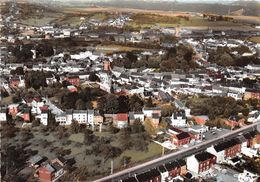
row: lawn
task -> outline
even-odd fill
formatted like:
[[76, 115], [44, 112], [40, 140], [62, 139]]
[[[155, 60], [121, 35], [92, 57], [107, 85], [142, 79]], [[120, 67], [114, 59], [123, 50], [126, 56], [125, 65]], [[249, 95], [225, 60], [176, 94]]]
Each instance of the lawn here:
[[154, 156], [158, 156], [160, 155], [162, 151], [162, 147], [159, 145], [153, 142], [154, 143], [150, 143], [148, 147], [148, 151], [142, 151], [144, 152], [132, 150], [128, 150], [122, 153], [121, 156], [127, 156], [131, 157], [131, 161], [134, 163], [147, 160], [156, 157]]
[[4, 105], [13, 103], [12, 98], [14, 97], [11, 96], [7, 96], [9, 97], [5, 97], [1, 98], [1, 104], [3, 104]]
[[56, 19], [52, 17], [45, 17], [43, 18], [30, 18], [22, 20], [21, 21], [22, 24], [33, 26], [43, 26], [48, 24], [52, 21]]
[[79, 133], [75, 134], [71, 134], [69, 138], [70, 141], [78, 142], [79, 143], [83, 143], [84, 141], [84, 134], [82, 133]]
[[256, 43], [260, 43], [260, 37], [251, 37], [249, 40]]

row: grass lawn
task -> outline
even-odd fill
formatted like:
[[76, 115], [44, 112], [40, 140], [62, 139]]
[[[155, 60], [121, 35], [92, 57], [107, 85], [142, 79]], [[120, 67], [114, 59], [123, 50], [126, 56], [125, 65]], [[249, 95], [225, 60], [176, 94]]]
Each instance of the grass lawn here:
[[132, 150], [128, 150], [122, 153], [121, 156], [127, 156], [131, 157], [131, 160], [133, 163], [147, 160], [156, 156], [160, 155], [162, 151], [162, 147], [159, 145], [153, 142], [154, 143], [150, 143], [148, 147], [148, 151], [144, 151], [144, 152]]
[[251, 37], [249, 40], [256, 43], [260, 43], [260, 37]]
[[1, 102], [3, 105], [8, 104], [14, 103], [12, 101], [12, 96], [8, 96], [8, 97], [1, 98]]
[[21, 20], [21, 23], [24, 24], [34, 26], [42, 26], [47, 24], [54, 20], [56, 18], [49, 17], [45, 17], [43, 18], [39, 18], [41, 19], [35, 18], [30, 18], [23, 20]]
[[97, 13], [95, 14], [88, 19], [92, 19], [101, 20], [101, 21], [107, 19], [107, 15], [106, 15], [103, 13]]
[[84, 141], [84, 134], [83, 133], [79, 133], [77, 134], [71, 134], [69, 138], [69, 140], [76, 142], [83, 143]]
[[81, 21], [79, 16], [66, 16], [57, 21], [59, 25], [60, 24], [70, 24], [70, 26], [78, 26], [82, 23], [82, 19]]
[[101, 50], [106, 53], [109, 54], [114, 53], [112, 52], [125, 51], [128, 52], [126, 51], [142, 50], [148, 50], [143, 48], [138, 48], [126, 46], [116, 45], [100, 45], [96, 47], [97, 50]]

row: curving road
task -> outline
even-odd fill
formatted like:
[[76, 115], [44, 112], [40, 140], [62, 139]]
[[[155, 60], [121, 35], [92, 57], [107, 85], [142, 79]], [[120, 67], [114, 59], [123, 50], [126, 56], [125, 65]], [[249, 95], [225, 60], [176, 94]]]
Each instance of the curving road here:
[[241, 133], [245, 133], [251, 131], [256, 130], [257, 126], [259, 127], [260, 123], [253, 123], [253, 124], [245, 126], [236, 130], [231, 131], [228, 133], [213, 139], [199, 143], [199, 144], [186, 148], [170, 154], [165, 155], [156, 159], [146, 162], [137, 166], [132, 167], [115, 173], [111, 175], [104, 177], [100, 179], [96, 180], [96, 182], [107, 182], [112, 181], [114, 182], [128, 177], [134, 175], [134, 174], [143, 172], [168, 162], [186, 157], [204, 150], [212, 145], [222, 141], [230, 139], [235, 137]]

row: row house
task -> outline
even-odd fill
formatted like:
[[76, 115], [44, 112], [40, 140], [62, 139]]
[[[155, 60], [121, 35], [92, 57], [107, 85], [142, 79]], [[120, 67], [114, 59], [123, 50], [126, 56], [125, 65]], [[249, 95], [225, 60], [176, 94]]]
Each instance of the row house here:
[[150, 169], [152, 170], [136, 175], [136, 179], [140, 182], [154, 182], [161, 181], [161, 176], [160, 172], [156, 169]]
[[185, 160], [181, 159], [180, 160], [176, 160], [171, 162], [165, 163], [167, 164], [162, 165], [157, 168], [160, 173], [161, 173], [162, 181], [169, 181], [169, 179], [172, 179], [178, 176], [181, 176], [186, 175], [187, 171], [187, 166]]
[[201, 174], [199, 173], [205, 172], [212, 168], [216, 163], [216, 156], [210, 153], [205, 151], [206, 152], [202, 152], [198, 154], [197, 154], [187, 157], [187, 169], [192, 172], [195, 172], [197, 174]]
[[61, 125], [70, 125], [72, 122], [74, 120], [79, 122], [79, 124], [85, 124], [94, 125], [94, 110], [67, 110], [66, 112], [61, 114], [62, 115], [56, 115], [55, 118], [56, 122], [57, 122]]
[[250, 89], [246, 89], [246, 91], [244, 93], [244, 97], [243, 98], [244, 100], [255, 99], [260, 99], [260, 91], [258, 90]]
[[217, 144], [208, 148], [207, 151], [208, 152], [216, 156], [217, 158], [216, 162], [219, 163], [220, 163], [224, 162], [227, 158], [231, 158], [236, 156], [237, 154], [241, 152], [241, 141], [238, 139], [233, 139], [223, 142]]
[[246, 140], [247, 147], [249, 148], [253, 148], [255, 145], [260, 143], [260, 133], [257, 131], [252, 131], [247, 133], [246, 133], [243, 135]]

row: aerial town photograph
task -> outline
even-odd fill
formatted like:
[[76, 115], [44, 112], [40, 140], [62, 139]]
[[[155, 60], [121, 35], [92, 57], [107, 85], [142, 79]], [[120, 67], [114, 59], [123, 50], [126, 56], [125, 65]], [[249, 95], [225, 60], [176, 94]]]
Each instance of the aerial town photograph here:
[[0, 164], [2, 182], [240, 182], [260, 182], [260, 0], [0, 0], [0, 71], [1, 75], [0, 130]]

